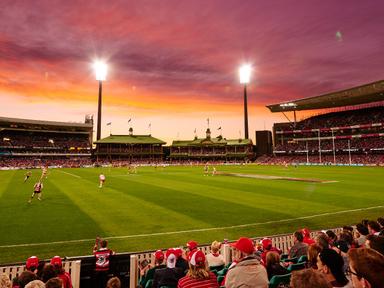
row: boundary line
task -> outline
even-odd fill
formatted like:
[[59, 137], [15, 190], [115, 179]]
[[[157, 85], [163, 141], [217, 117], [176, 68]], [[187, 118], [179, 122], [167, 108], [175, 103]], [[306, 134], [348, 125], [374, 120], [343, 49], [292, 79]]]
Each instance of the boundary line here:
[[72, 176], [78, 178], [82, 178], [82, 177], [75, 174], [74, 174], [60, 170], [56, 170], [62, 173], [64, 173]]
[[[288, 222], [297, 220], [301, 220], [314, 218], [319, 217], [346, 213], [378, 209], [380, 208], [384, 208], [384, 204], [379, 206], [367, 207], [333, 212], [329, 212], [318, 214], [293, 218], [283, 219], [279, 220], [275, 220], [264, 222], [251, 223], [238, 225], [220, 227], [216, 227], [196, 229], [175, 231], [141, 234], [132, 235], [118, 236], [104, 237], [103, 239], [109, 240], [112, 239], [123, 239], [136, 238], [158, 236], [169, 235], [182, 234], [196, 232], [203, 232], [207, 231], [220, 230], [240, 228], [248, 227], [257, 226], [268, 224]], [[61, 241], [37, 243], [32, 243], [9, 245], [4, 245], [0, 246], [0, 250], [2, 248], [29, 247], [34, 246], [57, 245], [58, 244], [77, 243], [94, 241], [96, 239], [92, 238], [93, 239], [84, 239]]]

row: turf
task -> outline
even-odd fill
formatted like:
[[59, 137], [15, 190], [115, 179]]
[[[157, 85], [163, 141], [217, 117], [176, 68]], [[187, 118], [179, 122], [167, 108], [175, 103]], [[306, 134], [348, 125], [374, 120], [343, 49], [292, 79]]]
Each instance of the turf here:
[[[137, 174], [128, 174], [126, 168], [50, 169], [48, 178], [44, 180], [43, 201], [33, 200], [31, 204], [26, 203], [40, 174], [41, 170], [33, 170], [31, 179], [23, 183], [25, 171], [0, 171], [0, 263], [23, 261], [32, 254], [44, 259], [56, 255], [67, 256], [90, 255], [95, 236], [110, 237], [110, 247], [118, 252], [130, 252], [184, 245], [190, 238], [207, 244], [213, 240], [235, 239], [241, 236], [261, 236], [292, 232], [296, 229], [305, 226], [315, 229], [321, 229], [356, 223], [364, 219], [374, 219], [384, 215], [384, 186], [383, 182], [384, 168], [374, 167], [292, 167], [244, 165], [240, 166], [217, 166], [218, 171], [223, 172], [321, 179], [338, 182], [330, 183], [315, 183], [280, 180], [267, 180], [220, 175], [204, 176], [202, 167], [185, 166], [160, 168], [140, 167]], [[102, 172], [106, 175], [106, 186], [98, 189], [98, 175]], [[366, 210], [356, 209], [374, 207]], [[305, 218], [312, 215], [318, 216]]]

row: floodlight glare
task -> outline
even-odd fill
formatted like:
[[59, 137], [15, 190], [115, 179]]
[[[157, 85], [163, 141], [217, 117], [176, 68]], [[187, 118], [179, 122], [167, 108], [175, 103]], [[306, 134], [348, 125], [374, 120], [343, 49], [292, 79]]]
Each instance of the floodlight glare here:
[[247, 64], [245, 64], [241, 66], [239, 70], [240, 83], [243, 84], [248, 84], [250, 81], [251, 69], [251, 65]]
[[95, 72], [96, 80], [100, 81], [104, 81], [106, 80], [107, 70], [107, 65], [105, 62], [98, 60], [96, 61], [95, 61], [93, 65]]

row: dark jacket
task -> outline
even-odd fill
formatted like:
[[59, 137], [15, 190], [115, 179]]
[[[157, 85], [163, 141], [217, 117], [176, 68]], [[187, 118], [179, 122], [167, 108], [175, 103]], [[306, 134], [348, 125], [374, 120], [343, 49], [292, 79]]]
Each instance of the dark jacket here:
[[183, 272], [180, 268], [174, 267], [176, 268], [168, 268], [158, 269], [156, 270], [154, 275], [152, 287], [154, 288], [158, 288], [162, 286], [174, 286], [176, 287], [178, 283], [178, 280], [184, 276]]

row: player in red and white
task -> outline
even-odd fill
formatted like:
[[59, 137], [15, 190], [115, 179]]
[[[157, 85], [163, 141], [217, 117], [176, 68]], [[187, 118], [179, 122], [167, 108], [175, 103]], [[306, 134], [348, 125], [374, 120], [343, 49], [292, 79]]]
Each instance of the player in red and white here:
[[99, 188], [102, 188], [106, 179], [105, 175], [104, 174], [100, 174], [99, 176], [99, 180], [100, 184], [99, 183]]
[[40, 200], [41, 202], [42, 191], [43, 187], [43, 183], [39, 181], [40, 182], [37, 182], [34, 186], [34, 191], [29, 200], [28, 203], [31, 203], [32, 200], [36, 193], [39, 201]]
[[25, 174], [24, 183], [31, 177], [32, 173], [33, 172], [29, 171]]
[[44, 179], [42, 178], [47, 178], [48, 172], [48, 166], [44, 166], [42, 169], [41, 181], [42, 180]]
[[209, 171], [209, 167], [207, 162], [204, 167], [204, 176], [208, 176]]

